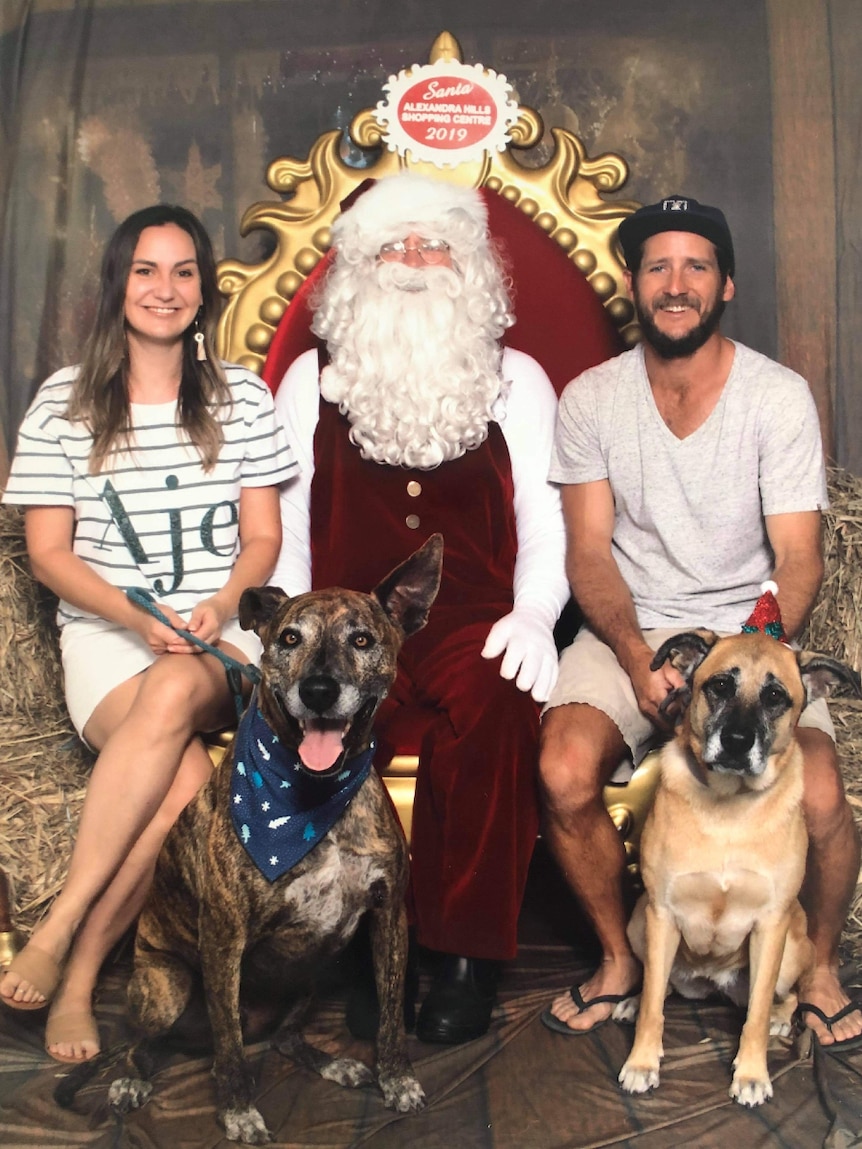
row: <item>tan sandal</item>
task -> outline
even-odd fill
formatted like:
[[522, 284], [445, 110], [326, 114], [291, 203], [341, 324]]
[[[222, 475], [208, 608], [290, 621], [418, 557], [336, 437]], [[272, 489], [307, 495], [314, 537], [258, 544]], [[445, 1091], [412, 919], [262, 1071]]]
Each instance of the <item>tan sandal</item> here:
[[43, 1009], [48, 1005], [59, 983], [62, 971], [60, 966], [52, 956], [32, 942], [28, 942], [22, 950], [16, 955], [3, 973], [15, 973], [23, 980], [27, 981], [36, 991], [44, 996], [44, 1000], [36, 1001], [19, 1001], [0, 994], [0, 1003], [13, 1010], [34, 1010]]
[[[97, 1024], [91, 1010], [71, 1010], [63, 1013], [49, 1015], [46, 1025], [45, 1038], [45, 1048], [50, 1057], [59, 1062], [75, 1064], [89, 1060], [100, 1052], [100, 1038]], [[49, 1046], [59, 1044], [80, 1044], [86, 1041], [96, 1045], [95, 1051], [90, 1055], [79, 1057], [61, 1055], [52, 1051]]]

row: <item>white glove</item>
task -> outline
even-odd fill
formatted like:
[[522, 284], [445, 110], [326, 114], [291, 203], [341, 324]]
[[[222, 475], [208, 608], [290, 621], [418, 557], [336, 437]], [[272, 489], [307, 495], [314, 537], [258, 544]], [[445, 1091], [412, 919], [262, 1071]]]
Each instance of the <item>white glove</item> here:
[[529, 691], [537, 702], [545, 702], [549, 696], [557, 679], [558, 669], [558, 656], [552, 630], [541, 616], [526, 606], [516, 606], [512, 612], [502, 618], [491, 628], [482, 651], [482, 657], [492, 659], [505, 652], [500, 669], [501, 676], [506, 680], [516, 679], [516, 687], [525, 692]]

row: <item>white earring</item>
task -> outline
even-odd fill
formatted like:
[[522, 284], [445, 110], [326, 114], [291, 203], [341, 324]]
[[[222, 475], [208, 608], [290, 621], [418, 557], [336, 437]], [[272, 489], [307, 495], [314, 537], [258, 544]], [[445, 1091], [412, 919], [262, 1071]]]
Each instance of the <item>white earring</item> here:
[[207, 355], [205, 345], [205, 337], [202, 331], [196, 331], [193, 336], [193, 338], [197, 345], [196, 357], [198, 361], [207, 361]]

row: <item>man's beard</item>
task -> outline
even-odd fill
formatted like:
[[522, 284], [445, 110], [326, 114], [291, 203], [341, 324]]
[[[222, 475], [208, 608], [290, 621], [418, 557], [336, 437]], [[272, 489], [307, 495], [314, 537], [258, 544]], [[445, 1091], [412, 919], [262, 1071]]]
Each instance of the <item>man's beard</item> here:
[[314, 329], [326, 339], [331, 361], [321, 376], [321, 393], [325, 399], [337, 403], [351, 423], [351, 438], [366, 458], [390, 465], [429, 468], [458, 457], [484, 442], [501, 393], [499, 332], [486, 288], [471, 288], [457, 271], [444, 267], [409, 268], [401, 263], [377, 263], [368, 268], [345, 268], [340, 280], [336, 270], [327, 281], [317, 311]]
[[[698, 324], [685, 334], [677, 337], [668, 335], [658, 328], [636, 288], [634, 294], [634, 304], [643, 339], [661, 359], [670, 360], [686, 358], [696, 353], [710, 338], [717, 330], [725, 308], [725, 301], [718, 296], [713, 305], [701, 313]], [[694, 301], [684, 294], [679, 296], [663, 296], [653, 305], [654, 309], [660, 309], [663, 304], [690, 304]]]

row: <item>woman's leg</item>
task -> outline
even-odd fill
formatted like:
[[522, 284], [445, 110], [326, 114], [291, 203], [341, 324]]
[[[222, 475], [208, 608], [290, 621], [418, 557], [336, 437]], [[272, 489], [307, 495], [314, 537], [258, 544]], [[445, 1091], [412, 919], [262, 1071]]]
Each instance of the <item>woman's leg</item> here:
[[137, 917], [147, 897], [159, 851], [168, 831], [184, 808], [211, 775], [212, 763], [206, 748], [198, 738], [193, 738], [184, 754], [172, 786], [157, 813], [142, 833], [107, 888], [94, 904], [76, 937], [64, 973], [63, 980], [52, 1003], [47, 1025], [46, 1046], [49, 1053], [63, 1061], [89, 1059], [99, 1051], [95, 1021], [92, 1016], [92, 997], [101, 967], [109, 952]]
[[[196, 731], [215, 729], [230, 722], [234, 714], [222, 664], [210, 655], [165, 655], [141, 675], [115, 689], [99, 704], [84, 730], [88, 741], [102, 749], [90, 779], [67, 879], [47, 918], [34, 930], [33, 944], [60, 964], [65, 959], [73, 939], [91, 908], [117, 873], [144, 830], [154, 818], [168, 794]], [[0, 982], [0, 994], [17, 1002], [37, 1002], [45, 995], [10, 970]]]

